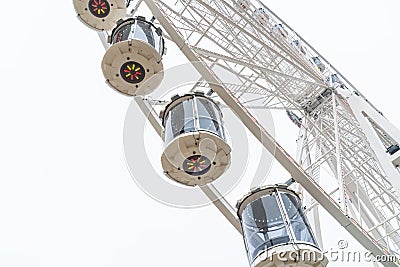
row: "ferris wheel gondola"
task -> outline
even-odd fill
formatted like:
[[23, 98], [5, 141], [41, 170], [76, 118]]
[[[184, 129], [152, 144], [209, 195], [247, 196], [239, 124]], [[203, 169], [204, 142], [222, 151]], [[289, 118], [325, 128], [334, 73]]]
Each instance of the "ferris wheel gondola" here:
[[[313, 231], [304, 213], [300, 198], [294, 191], [290, 190], [286, 184], [278, 184], [269, 186], [259, 187], [254, 189], [237, 202], [237, 213], [242, 225], [244, 239], [249, 261], [251, 267], [263, 267], [267, 266], [274, 267], [291, 267], [295, 266], [310, 267], [325, 267], [328, 261], [319, 246], [314, 236]], [[307, 255], [310, 257], [305, 257], [300, 255]]]
[[146, 95], [152, 92], [156, 89], [163, 79], [163, 70], [162, 57], [165, 53], [165, 47], [161, 29], [156, 27], [152, 22], [146, 21], [144, 17], [138, 16], [139, 17], [125, 19], [118, 22], [109, 39], [110, 46], [103, 57], [102, 64], [102, 70], [108, 84], [114, 89], [121, 93], [129, 96], [140, 95]]
[[223, 126], [222, 113], [217, 103], [210, 98], [199, 92], [179, 96], [175, 96], [160, 115], [164, 128], [164, 137], [165, 147], [161, 159], [164, 172], [168, 177], [179, 183], [191, 186], [198, 185], [205, 185], [219, 178], [230, 165], [230, 155], [231, 149], [227, 142], [225, 130]]
[[124, 0], [73, 0], [74, 7], [78, 17], [86, 26], [97, 31], [107, 31], [112, 29], [115, 25], [116, 21], [126, 16], [126, 4]]

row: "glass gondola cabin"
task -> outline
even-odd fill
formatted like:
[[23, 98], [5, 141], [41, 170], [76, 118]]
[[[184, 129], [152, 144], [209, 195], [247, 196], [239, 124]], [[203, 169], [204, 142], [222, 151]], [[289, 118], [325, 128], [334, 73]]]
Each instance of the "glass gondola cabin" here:
[[313, 232], [304, 213], [300, 199], [296, 193], [288, 189], [286, 184], [257, 188], [242, 198], [238, 203], [238, 216], [242, 226], [245, 245], [249, 262], [251, 267], [278, 267], [282, 266], [321, 267], [327, 265], [327, 260], [321, 251], [314, 236]]
[[159, 85], [163, 78], [163, 70], [162, 57], [165, 51], [164, 41], [161, 29], [154, 26], [152, 22], [146, 21], [144, 17], [139, 17], [121, 20], [113, 30], [109, 40], [110, 46], [103, 57], [102, 64], [102, 70], [108, 84], [113, 88], [119, 92], [129, 96], [151, 94]]
[[175, 181], [182, 184], [191, 186], [207, 184], [217, 179], [223, 174], [230, 164], [230, 155], [231, 149], [226, 140], [222, 117], [222, 113], [217, 103], [210, 98], [201, 93], [194, 93], [181, 96], [174, 96], [171, 101], [160, 115], [164, 129], [164, 136], [165, 147], [161, 159], [162, 166], [165, 174], [170, 178]]
[[249, 9], [250, 5], [250, 4], [249, 0], [238, 0], [237, 2], [239, 6], [242, 10], [243, 11], [247, 11]]
[[256, 19], [260, 24], [264, 26], [267, 25], [268, 21], [269, 21], [269, 17], [265, 10], [263, 8], [259, 8], [255, 10], [254, 14]]

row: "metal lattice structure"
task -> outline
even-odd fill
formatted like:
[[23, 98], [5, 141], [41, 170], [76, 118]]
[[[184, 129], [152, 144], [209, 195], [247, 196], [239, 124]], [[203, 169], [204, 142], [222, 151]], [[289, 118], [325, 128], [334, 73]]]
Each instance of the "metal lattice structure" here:
[[[350, 234], [375, 255], [393, 255], [399, 258], [400, 244], [400, 199], [395, 191], [400, 192], [400, 176], [399, 172], [400, 158], [400, 132], [338, 71], [282, 20], [259, 1], [207, 0], [183, 0], [171, 1], [146, 0], [137, 2], [133, 12], [144, 2], [166, 32], [168, 39], [174, 42], [202, 76], [197, 86], [210, 87], [238, 117], [250, 131], [303, 188], [308, 211], [318, 218], [317, 206], [325, 208]], [[299, 128], [297, 163], [252, 115], [251, 108], [266, 109], [281, 109], [287, 112], [290, 118]], [[153, 112], [155, 104], [143, 97], [135, 97], [144, 112], [150, 112], [149, 120], [160, 135], [162, 130], [157, 115]], [[235, 227], [240, 231], [240, 226], [233, 210], [222, 197], [214, 203]], [[235, 75], [240, 80], [237, 84], [225, 83], [214, 70], [212, 66], [218, 66]], [[334, 180], [335, 187], [327, 187], [324, 182], [327, 177], [321, 175], [321, 170], [329, 170]], [[212, 199], [219, 195], [218, 190], [209, 184], [202, 190]], [[382, 263], [386, 266], [399, 266], [399, 261]], [[319, 228], [318, 219], [314, 219], [314, 227]], [[238, 2], [245, 2], [246, 6], [241, 6]], [[100, 37], [105, 40], [103, 32]]]

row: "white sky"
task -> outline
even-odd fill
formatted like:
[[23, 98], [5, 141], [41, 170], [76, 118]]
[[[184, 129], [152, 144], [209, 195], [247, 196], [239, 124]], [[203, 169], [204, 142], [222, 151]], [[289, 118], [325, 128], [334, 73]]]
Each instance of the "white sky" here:
[[[45, 267], [172, 266], [248, 266], [242, 239], [213, 206], [192, 210], [177, 209], [165, 206], [151, 199], [136, 186], [129, 174], [124, 160], [122, 139], [123, 123], [130, 99], [119, 95], [105, 85], [100, 66], [104, 52], [96, 33], [82, 25], [75, 17], [72, 1], [5, 1], [0, 21], [3, 28], [0, 55], [0, 69], [2, 84], [0, 94], [0, 223], [0, 267]], [[265, 3], [334, 65], [396, 125], [400, 125], [398, 114], [399, 91], [398, 76], [399, 48], [400, 4], [397, 0], [365, 1], [270, 0]], [[323, 217], [323, 226], [325, 248], [335, 247], [338, 240], [343, 239], [350, 241], [350, 249], [357, 250], [360, 246], [328, 216]], [[276, 126], [278, 135], [294, 128], [288, 120]], [[168, 66], [179, 64], [171, 53], [164, 58]], [[288, 151], [294, 151], [296, 132], [294, 138], [285, 142], [292, 144]], [[356, 264], [333, 263], [329, 266], [356, 266]]]

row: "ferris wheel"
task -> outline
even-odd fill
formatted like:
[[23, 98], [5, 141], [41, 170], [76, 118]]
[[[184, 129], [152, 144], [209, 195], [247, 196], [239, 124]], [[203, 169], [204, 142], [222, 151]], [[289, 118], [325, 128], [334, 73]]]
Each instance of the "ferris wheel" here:
[[[394, 260], [381, 263], [385, 266], [400, 266], [400, 135], [400, 131], [331, 64], [287, 24], [259, 0], [180, 0], [172, 1], [150, 0], [125, 1], [119, 0], [74, 0], [75, 9], [81, 21], [89, 27], [97, 31], [106, 49], [101, 68], [108, 85], [122, 94], [135, 97], [136, 102], [165, 143], [164, 151], [160, 157], [164, 173], [170, 179], [185, 186], [199, 186], [226, 218], [244, 237], [247, 254], [251, 267], [274, 266], [325, 266], [328, 260], [322, 253], [318, 206], [324, 208], [366, 249], [376, 256], [383, 255], [391, 256]], [[213, 184], [230, 167], [231, 155], [236, 152], [231, 146], [224, 129], [223, 112], [220, 102], [231, 109], [242, 123], [291, 175], [291, 180], [275, 185], [254, 188], [240, 200], [235, 211]], [[164, 77], [163, 57], [166, 53], [168, 42], [173, 42], [202, 77], [189, 92], [154, 102], [148, 96], [157, 90]], [[254, 107], [262, 110], [281, 109], [299, 129], [296, 157], [289, 155], [262, 123], [251, 112]], [[280, 261], [277, 254], [294, 252], [318, 255], [314, 259]], [[227, 82], [215, 70], [215, 65], [232, 74], [239, 80], [234, 84]], [[323, 181], [328, 178], [320, 173], [323, 168], [331, 170], [333, 187], [327, 187]], [[140, 14], [142, 8], [149, 9], [154, 17], [147, 19]]]

